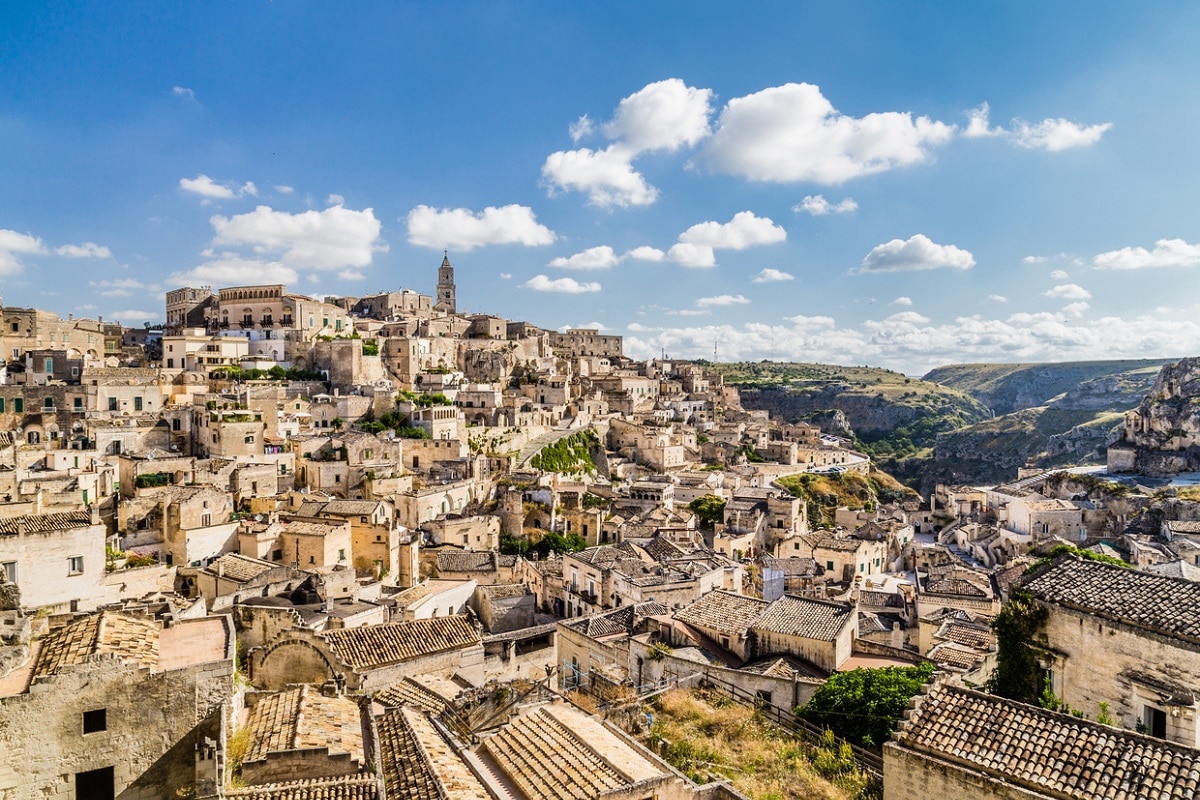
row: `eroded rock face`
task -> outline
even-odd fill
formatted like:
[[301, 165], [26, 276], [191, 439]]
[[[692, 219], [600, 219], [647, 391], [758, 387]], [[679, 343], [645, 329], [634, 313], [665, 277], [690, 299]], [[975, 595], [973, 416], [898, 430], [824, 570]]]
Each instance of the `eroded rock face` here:
[[20, 588], [14, 583], [8, 582], [5, 578], [1, 569], [0, 571], [0, 612], [9, 611], [16, 611], [20, 609]]
[[1109, 467], [1111, 471], [1137, 471], [1152, 474], [1168, 474], [1200, 470], [1200, 358], [1188, 358], [1162, 368], [1154, 384], [1137, 409], [1127, 413], [1121, 438], [1110, 454]]

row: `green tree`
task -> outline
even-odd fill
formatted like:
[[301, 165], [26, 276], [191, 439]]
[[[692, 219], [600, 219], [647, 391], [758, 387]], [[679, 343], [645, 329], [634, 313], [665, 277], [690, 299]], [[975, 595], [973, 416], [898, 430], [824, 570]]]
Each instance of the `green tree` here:
[[1031, 704], [1039, 704], [1043, 694], [1045, 672], [1039, 663], [1036, 651], [1030, 646], [1046, 623], [1048, 611], [1026, 591], [1015, 589], [991, 625], [996, 635], [998, 649], [996, 667], [987, 683], [987, 691], [1010, 699]]
[[701, 526], [705, 528], [713, 528], [717, 522], [723, 522], [726, 500], [710, 494], [694, 499], [687, 508], [697, 515]]
[[818, 689], [806, 704], [795, 709], [797, 716], [810, 723], [827, 728], [849, 742], [865, 747], [879, 747], [889, 738], [908, 706], [910, 699], [919, 692], [936, 670], [932, 663], [923, 663], [912, 667], [859, 668], [852, 671], [835, 673]]

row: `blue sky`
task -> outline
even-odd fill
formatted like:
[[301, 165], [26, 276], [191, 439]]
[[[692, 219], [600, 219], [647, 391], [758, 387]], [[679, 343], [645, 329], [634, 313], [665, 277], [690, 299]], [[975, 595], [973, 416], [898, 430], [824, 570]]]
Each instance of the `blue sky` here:
[[1196, 176], [1200, 174], [1200, 6], [1190, 3], [786, 3], [740, 6], [712, 3], [326, 3], [280, 0], [270, 3], [7, 3], [0, 7], [0, 291], [5, 302], [138, 324], [163, 318], [163, 291], [185, 285], [223, 286], [282, 280], [299, 293], [349, 295], [406, 287], [431, 294], [443, 248], [456, 268], [460, 308], [551, 326], [597, 326], [624, 336], [630, 355], [819, 361], [886, 366], [914, 375], [945, 362], [1184, 356], [1200, 352], [1200, 223]]

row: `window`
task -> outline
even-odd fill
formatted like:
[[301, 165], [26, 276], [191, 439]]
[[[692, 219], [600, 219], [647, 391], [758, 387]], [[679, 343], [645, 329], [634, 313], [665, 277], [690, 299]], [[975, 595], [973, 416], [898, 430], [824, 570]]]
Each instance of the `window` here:
[[43, 372], [48, 373], [53, 373], [53, 359], [49, 357], [44, 359], [43, 367], [44, 366]]
[[109, 766], [103, 768], [75, 774], [75, 797], [96, 800], [112, 800], [115, 796], [114, 767]]
[[83, 556], [72, 556], [68, 558], [68, 569], [69, 575], [76, 575], [84, 573]]
[[107, 729], [106, 722], [106, 709], [102, 708], [85, 712], [83, 714], [83, 734], [105, 731]]
[[118, 399], [115, 397], [108, 397], [108, 411], [118, 411]]
[[252, 434], [244, 437], [244, 444], [255, 444], [255, 436]]
[[5, 410], [5, 398], [0, 397], [0, 413], [3, 413]]
[[77, 410], [82, 409], [83, 405], [83, 399], [80, 397], [74, 397], [73, 400], [73, 408]]
[[14, 332], [19, 332], [19, 323], [15, 321], [14, 321], [12, 322], [11, 323], [11, 331]]
[[7, 562], [0, 562], [0, 569], [3, 573], [6, 581], [10, 583], [16, 583], [18, 579], [17, 566], [17, 562], [13, 561], [9, 561]]
[[826, 568], [829, 570], [833, 570], [834, 566], [833, 561], [827, 561], [826, 564]]
[[14, 413], [23, 413], [23, 409], [24, 403], [23, 398], [18, 397], [13, 399]]
[[345, 549], [338, 549], [338, 561], [340, 562], [346, 559], [345, 553]]
[[212, 517], [211, 513], [202, 513], [201, 516], [201, 527], [208, 527], [212, 525]]
[[143, 398], [140, 396], [136, 396], [134, 399], [134, 410], [139, 411], [143, 410]]
[[1149, 706], [1144, 706], [1143, 719], [1143, 723], [1145, 727], [1145, 732], [1154, 737], [1162, 739], [1166, 739], [1166, 715], [1165, 711]]

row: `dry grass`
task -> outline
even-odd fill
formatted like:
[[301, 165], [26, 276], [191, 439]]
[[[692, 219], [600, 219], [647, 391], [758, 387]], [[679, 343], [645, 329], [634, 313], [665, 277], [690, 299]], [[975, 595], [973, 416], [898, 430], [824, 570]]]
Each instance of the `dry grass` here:
[[[753, 708], [734, 703], [722, 697], [694, 691], [675, 690], [661, 695], [646, 709], [655, 715], [648, 741], [671, 764], [699, 784], [727, 777], [735, 788], [756, 800], [781, 800], [785, 798], [811, 798], [815, 800], [845, 800], [859, 796], [866, 783], [837, 748], [827, 749], [814, 748], [764, 720]], [[819, 774], [814, 764], [818, 764], [828, 779]]]

